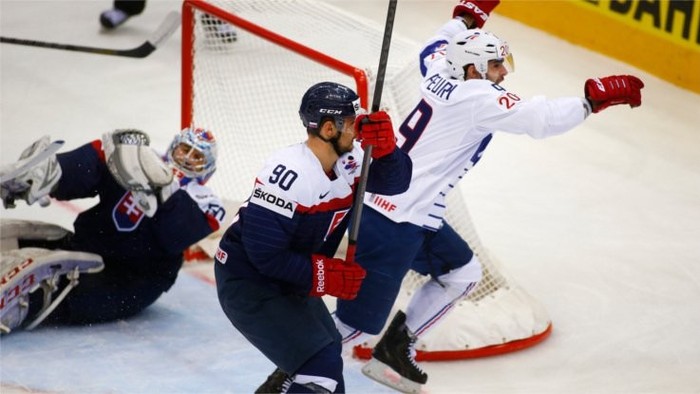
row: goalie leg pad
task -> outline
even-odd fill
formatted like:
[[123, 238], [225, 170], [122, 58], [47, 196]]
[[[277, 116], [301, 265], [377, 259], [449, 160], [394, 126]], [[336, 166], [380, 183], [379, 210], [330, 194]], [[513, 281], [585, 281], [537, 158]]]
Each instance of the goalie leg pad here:
[[71, 232], [62, 227], [54, 224], [37, 221], [10, 219], [0, 219], [0, 238], [2, 241], [2, 246], [0, 250], [5, 251], [18, 248], [18, 243], [19, 239], [26, 240], [56, 241], [67, 236]]
[[[0, 259], [0, 332], [6, 334], [16, 328], [24, 326], [28, 329], [32, 329], [42, 322], [60, 303], [71, 289], [78, 284], [78, 278], [81, 273], [91, 273], [98, 272], [105, 268], [101, 256], [92, 253], [34, 248], [22, 248], [3, 253]], [[44, 290], [44, 302], [40, 310], [30, 323], [25, 322], [29, 308], [29, 295], [40, 288]], [[57, 290], [59, 278], [64, 275], [68, 277], [69, 283], [56, 298], [53, 293]]]

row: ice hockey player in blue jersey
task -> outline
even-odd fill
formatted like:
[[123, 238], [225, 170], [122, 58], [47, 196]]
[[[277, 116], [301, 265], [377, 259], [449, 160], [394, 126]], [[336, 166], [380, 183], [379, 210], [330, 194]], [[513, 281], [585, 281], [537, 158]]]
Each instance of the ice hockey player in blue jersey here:
[[407, 155], [396, 147], [391, 120], [383, 111], [362, 115], [358, 95], [348, 87], [330, 81], [312, 85], [302, 97], [299, 113], [307, 132], [307, 141], [278, 150], [268, 159], [256, 177], [252, 192], [223, 236], [216, 255], [215, 272], [219, 299], [223, 310], [235, 328], [239, 331], [289, 378], [284, 385], [291, 392], [344, 392], [343, 367], [341, 338], [321, 296], [326, 295], [349, 300], [355, 297], [366, 273], [356, 262], [333, 257], [348, 226], [363, 159], [363, 146], [374, 145], [366, 191], [392, 195], [406, 191], [413, 167]]
[[[450, 39], [447, 47], [425, 57], [425, 74], [420, 86], [420, 100], [398, 129], [397, 144], [411, 157], [414, 168], [410, 186], [406, 192], [391, 196], [375, 193], [366, 195], [360, 228], [363, 241], [357, 244], [356, 259], [366, 270], [366, 277], [357, 297], [352, 300], [338, 300], [336, 314], [338, 328], [348, 346], [366, 340], [366, 334], [378, 334], [385, 325], [404, 276], [409, 269], [430, 277], [412, 296], [405, 312], [398, 311], [374, 349], [372, 359], [362, 370], [369, 377], [403, 392], [420, 392], [420, 385], [427, 381], [427, 376], [413, 360], [415, 338], [428, 332], [450, 311], [457, 300], [467, 295], [481, 279], [481, 264], [469, 246], [445, 220], [447, 195], [480, 159], [496, 131], [528, 135], [534, 138], [544, 138], [564, 133], [582, 123], [590, 114], [599, 112], [611, 105], [628, 104], [632, 107], [640, 106], [642, 82], [634, 76], [618, 75], [587, 80], [584, 85], [584, 97], [567, 97], [551, 99], [540, 96], [527, 100], [501, 86], [513, 61], [506, 42], [482, 29], [462, 30]], [[391, 370], [401, 376], [389, 378]]]
[[[2, 300], [0, 307], [0, 328], [5, 333], [15, 329], [58, 324], [83, 325], [118, 320], [135, 315], [153, 303], [174, 284], [183, 262], [183, 251], [219, 228], [226, 215], [220, 200], [206, 184], [216, 169], [217, 147], [213, 134], [205, 129], [187, 128], [176, 135], [164, 157], [154, 151], [146, 134], [138, 130], [117, 130], [71, 151], [53, 155], [9, 183], [3, 182], [2, 197], [6, 207], [13, 207], [15, 200], [48, 204], [49, 196], [59, 201], [98, 196], [98, 203], [76, 216], [73, 232], [42, 222], [2, 220], [3, 247], [14, 242], [13, 250], [2, 250]], [[44, 137], [22, 153], [21, 160], [39, 154], [49, 143], [49, 137]]]

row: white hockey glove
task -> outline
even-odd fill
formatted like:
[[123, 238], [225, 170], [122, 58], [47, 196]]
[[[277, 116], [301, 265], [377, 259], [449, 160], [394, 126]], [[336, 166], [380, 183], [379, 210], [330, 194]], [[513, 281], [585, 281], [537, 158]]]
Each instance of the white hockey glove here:
[[[20, 174], [13, 178], [3, 182], [0, 186], [0, 194], [5, 208], [11, 208], [15, 207], [14, 201], [18, 199], [25, 200], [29, 206], [38, 201], [42, 207], [50, 205], [49, 194], [53, 191], [61, 177], [62, 171], [55, 154], [51, 154], [45, 159], [27, 169], [27, 171]], [[51, 143], [49, 136], [45, 136], [35, 142], [23, 151], [19, 158], [18, 163], [30, 161], [33, 158], [45, 154], [47, 149]]]
[[127, 190], [131, 191], [136, 201], [147, 216], [151, 217], [155, 214], [158, 204], [158, 195], [164, 187], [170, 187], [173, 181], [173, 174], [171, 169], [156, 152], [149, 147], [150, 139], [146, 134], [138, 130], [129, 129], [127, 130], [117, 130], [113, 132], [104, 134], [102, 140], [107, 166], [117, 182]]

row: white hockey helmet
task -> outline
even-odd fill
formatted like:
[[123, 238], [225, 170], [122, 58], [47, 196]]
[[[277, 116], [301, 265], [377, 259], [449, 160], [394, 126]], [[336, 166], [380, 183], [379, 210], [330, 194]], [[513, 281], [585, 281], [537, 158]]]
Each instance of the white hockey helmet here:
[[184, 129], [174, 137], [166, 155], [166, 159], [173, 167], [176, 177], [180, 180], [180, 184], [184, 185], [193, 180], [204, 185], [216, 170], [217, 148], [217, 142], [212, 132], [206, 129], [189, 127]]
[[446, 60], [449, 72], [452, 77], [460, 80], [465, 80], [465, 66], [472, 64], [485, 80], [488, 69], [488, 61], [495, 60], [503, 61], [507, 69], [512, 72], [514, 68], [511, 54], [507, 43], [501, 40], [494, 34], [481, 29], [470, 29], [472, 30], [463, 31], [453, 36], [448, 45], [446, 53]]

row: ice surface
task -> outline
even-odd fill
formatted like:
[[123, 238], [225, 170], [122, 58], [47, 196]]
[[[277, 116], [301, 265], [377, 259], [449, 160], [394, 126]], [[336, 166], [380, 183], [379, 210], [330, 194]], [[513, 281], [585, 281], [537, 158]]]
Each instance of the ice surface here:
[[[478, 166], [461, 184], [484, 244], [500, 259], [513, 278], [546, 305], [555, 326], [550, 339], [531, 349], [499, 357], [455, 362], [421, 364], [431, 376], [425, 390], [434, 393], [700, 393], [700, 156], [700, 97], [633, 67], [577, 47], [494, 14], [487, 27], [509, 41], [518, 68], [503, 84], [523, 97], [580, 95], [586, 77], [628, 73], [640, 76], [646, 83], [642, 108], [615, 107], [593, 116], [577, 129], [563, 136], [540, 141], [498, 133]], [[43, 329], [16, 333], [0, 339], [0, 392], [101, 393], [250, 393], [268, 375], [273, 366], [241, 338], [220, 312], [213, 286], [199, 273], [184, 272], [170, 292], [140, 316], [127, 321], [82, 328]], [[165, 146], [179, 126], [179, 38], [177, 34], [149, 57], [140, 60], [7, 45], [0, 45], [0, 163], [12, 162], [23, 148], [43, 134], [66, 140], [68, 150], [115, 128], [136, 127], [151, 133], [154, 146]], [[180, 1], [149, 1], [146, 11], [114, 32], [100, 32], [97, 15], [112, 4], [108, 1], [1, 1], [0, 31], [3, 36], [128, 49], [144, 41], [170, 10], [179, 9]], [[451, 12], [453, 0], [415, 1], [399, 3], [395, 24], [396, 32], [419, 42], [426, 40]], [[93, 202], [54, 203], [47, 209], [21, 206], [13, 211], [0, 210], [1, 216], [49, 220], [69, 227], [76, 213]], [[345, 368], [348, 392], [389, 392], [360, 375], [360, 363], [349, 359]], [[385, 13], [384, 1], [331, 1], [382, 24]]]

